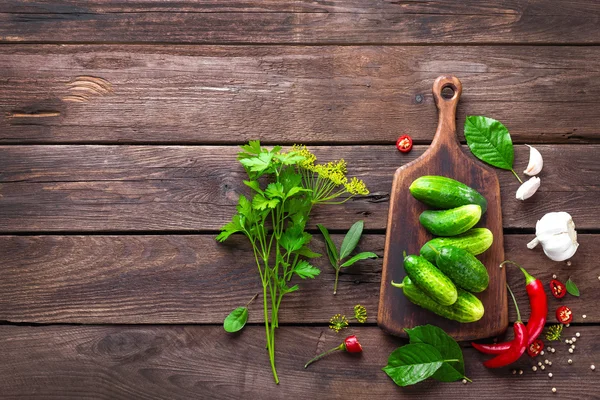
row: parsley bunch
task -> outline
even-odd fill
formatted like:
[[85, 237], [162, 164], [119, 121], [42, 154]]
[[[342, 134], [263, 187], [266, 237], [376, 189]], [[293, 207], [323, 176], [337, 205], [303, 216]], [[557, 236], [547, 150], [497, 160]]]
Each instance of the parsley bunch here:
[[305, 229], [312, 207], [317, 204], [339, 204], [358, 194], [368, 194], [368, 190], [362, 181], [355, 178], [349, 180], [346, 176], [346, 164], [343, 160], [322, 164], [316, 164], [317, 158], [304, 146], [294, 146], [291, 151], [283, 152], [279, 145], [270, 149], [262, 147], [259, 141], [250, 141], [238, 155], [238, 159], [245, 169], [249, 179], [242, 182], [252, 189], [252, 198], [240, 194], [236, 213], [230, 222], [221, 228], [221, 232], [216, 239], [221, 242], [234, 233], [244, 233], [252, 246], [263, 289], [263, 304], [267, 349], [275, 382], [279, 383], [275, 365], [275, 330], [278, 326], [278, 312], [283, 296], [299, 289], [298, 285], [289, 286], [294, 274], [303, 279], [316, 277], [321, 271], [300, 257], [312, 258], [321, 256], [308, 248], [312, 236]]

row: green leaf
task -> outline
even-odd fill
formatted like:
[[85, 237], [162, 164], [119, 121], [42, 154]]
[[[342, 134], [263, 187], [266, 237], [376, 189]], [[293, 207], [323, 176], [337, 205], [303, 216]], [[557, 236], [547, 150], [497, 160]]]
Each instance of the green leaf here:
[[261, 173], [265, 171], [266, 169], [270, 167], [273, 156], [273, 153], [260, 153], [258, 156], [250, 158], [245, 158], [240, 160], [241, 163], [251, 171], [254, 172]]
[[287, 165], [294, 165], [301, 161], [302, 161], [306, 158], [305, 157], [298, 154], [295, 152], [291, 151], [287, 153], [282, 153], [278, 154], [275, 156], [282, 164]]
[[[283, 169], [279, 176], [279, 181], [283, 184], [285, 192], [289, 192], [290, 189], [297, 186], [301, 186], [302, 178], [300, 174], [296, 172], [295, 168], [290, 166]], [[289, 193], [287, 197], [290, 197]]]
[[296, 186], [297, 187], [293, 187], [286, 193], [285, 198], [288, 198], [293, 196], [298, 193], [303, 192], [310, 192], [313, 190], [307, 189], [306, 189]]
[[319, 275], [321, 271], [306, 261], [301, 259], [296, 265], [294, 269], [294, 273], [296, 273], [300, 278], [304, 279], [308, 278], [312, 279]]
[[513, 170], [514, 151], [511, 138], [507, 128], [503, 124], [496, 120], [481, 116], [467, 116], [464, 127], [464, 134], [468, 145], [472, 153], [481, 160], [496, 167], [508, 170]]
[[270, 198], [279, 198], [283, 199], [285, 196], [284, 189], [282, 184], [278, 182], [273, 182], [268, 185], [265, 191], [265, 194]]
[[568, 293], [574, 296], [578, 297], [580, 296], [580, 292], [578, 288], [574, 282], [569, 278], [566, 283], [566, 288]]
[[322, 254], [314, 252], [306, 246], [303, 246], [302, 248], [296, 251], [296, 253], [302, 256], [309, 258], [317, 258], [322, 256]]
[[302, 230], [294, 228], [288, 228], [282, 235], [279, 241], [279, 243], [283, 248], [289, 252], [293, 252], [301, 249], [305, 242], [305, 238], [303, 234]]
[[417, 344], [408, 344], [398, 348], [391, 353], [388, 359], [388, 363], [383, 369], [390, 378], [399, 386], [408, 386], [422, 381], [432, 376], [443, 364], [443, 359], [440, 353], [435, 347], [422, 343]]
[[246, 145], [239, 146], [244, 150], [244, 151], [248, 153], [257, 155], [261, 153], [261, 149], [260, 142], [259, 140], [252, 140]]
[[457, 359], [457, 362], [444, 363], [440, 368], [433, 376], [437, 380], [445, 382], [452, 382], [464, 378], [465, 373], [464, 366], [463, 356], [461, 348], [455, 340], [440, 328], [432, 325], [425, 325], [423, 326], [418, 326], [412, 329], [405, 329], [410, 338], [410, 342], [415, 344], [422, 343], [428, 344], [436, 348], [444, 359]]
[[260, 187], [259, 182], [255, 180], [252, 180], [248, 181], [244, 180], [243, 183], [254, 190], [259, 193], [264, 194], [261, 188]]
[[253, 208], [259, 210], [264, 210], [268, 208], [272, 209], [276, 207], [276, 205], [281, 201], [277, 198], [273, 199], [269, 199], [265, 198], [261, 193], [255, 195], [252, 201]]
[[240, 220], [240, 216], [237, 214], [232, 217], [232, 221], [228, 223], [221, 228], [221, 232], [217, 235], [216, 240], [220, 242], [225, 241], [228, 237], [234, 233], [242, 231], [243, 227]]
[[343, 240], [340, 251], [340, 259], [346, 258], [355, 248], [362, 234], [364, 223], [361, 219], [360, 221], [355, 222], [349, 230]]
[[323, 225], [317, 224], [317, 226], [321, 232], [323, 236], [326, 243], [327, 252], [332, 266], [337, 267], [337, 263], [339, 259], [337, 249], [335, 245], [331, 239], [328, 231]]
[[240, 307], [233, 310], [225, 319], [223, 325], [225, 331], [232, 333], [239, 331], [244, 327], [247, 321], [248, 317], [248, 309], [245, 307]]
[[377, 254], [370, 252], [362, 252], [353, 256], [353, 257], [341, 264], [341, 267], [347, 267], [352, 265], [358, 261], [370, 258], [378, 258]]

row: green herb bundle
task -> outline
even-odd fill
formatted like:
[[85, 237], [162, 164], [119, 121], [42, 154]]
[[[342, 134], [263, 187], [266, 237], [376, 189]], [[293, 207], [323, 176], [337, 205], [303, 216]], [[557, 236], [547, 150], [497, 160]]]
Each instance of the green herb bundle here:
[[223, 227], [216, 239], [222, 242], [235, 232], [243, 233], [251, 243], [263, 290], [263, 304], [267, 349], [275, 382], [279, 382], [275, 365], [275, 330], [278, 326], [278, 312], [283, 296], [298, 290], [298, 285], [289, 285], [294, 274], [303, 279], [316, 277], [321, 271], [300, 257], [311, 258], [321, 256], [308, 248], [312, 236], [305, 229], [312, 207], [317, 204], [340, 204], [357, 194], [369, 194], [365, 184], [356, 178], [349, 180], [346, 176], [346, 164], [344, 160], [316, 165], [317, 158], [304, 146], [294, 146], [291, 151], [283, 152], [279, 145], [270, 150], [261, 146], [259, 141], [250, 141], [248, 145], [241, 146], [243, 151], [238, 154], [238, 159], [245, 169], [249, 179], [243, 183], [252, 189], [253, 193], [251, 200], [240, 194], [236, 213], [230, 222]]

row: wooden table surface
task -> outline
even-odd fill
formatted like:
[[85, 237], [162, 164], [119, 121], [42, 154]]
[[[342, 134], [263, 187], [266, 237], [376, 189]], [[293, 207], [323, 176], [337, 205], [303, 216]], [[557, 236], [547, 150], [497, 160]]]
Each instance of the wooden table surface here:
[[[141, 0], [124, 3], [114, 0], [17, 0], [0, 2], [0, 399], [132, 399], [429, 398], [492, 399], [599, 398], [600, 373], [589, 369], [594, 362], [600, 369], [600, 267], [600, 3], [595, 1], [527, 0], [490, 1], [278, 0], [171, 1]], [[535, 361], [525, 356], [515, 365], [525, 373], [512, 376], [510, 367], [491, 371], [480, 365], [484, 358], [465, 343], [466, 370], [473, 384], [427, 382], [400, 389], [381, 371], [390, 352], [405, 341], [384, 334], [374, 323], [379, 294], [382, 259], [360, 262], [342, 273], [338, 296], [331, 296], [334, 274], [324, 257], [315, 262], [324, 271], [317, 279], [300, 282], [301, 290], [288, 296], [282, 305], [276, 355], [281, 385], [273, 385], [259, 312], [251, 312], [249, 325], [241, 334], [225, 334], [221, 324], [227, 314], [259, 291], [260, 284], [248, 245], [240, 236], [220, 245], [214, 239], [219, 228], [232, 216], [238, 195], [245, 192], [242, 169], [235, 159], [238, 145], [255, 138], [269, 144], [307, 143], [322, 160], [347, 159], [350, 173], [364, 179], [372, 193], [341, 206], [315, 209], [310, 227], [321, 222], [336, 232], [336, 242], [355, 220], [364, 219], [366, 232], [358, 248], [382, 255], [392, 175], [396, 168], [422, 154], [432, 139], [438, 118], [430, 90], [434, 79], [445, 72], [460, 77], [464, 87], [456, 124], [461, 133], [465, 115], [487, 115], [506, 123], [515, 144], [515, 170], [525, 170], [529, 143], [537, 146], [544, 158], [540, 192], [524, 203], [514, 199], [518, 183], [510, 172], [497, 170], [501, 186], [506, 258], [520, 262], [546, 283], [554, 273], [564, 280], [571, 276], [582, 292], [581, 298], [550, 299], [550, 312], [564, 302], [574, 310], [574, 322], [563, 337], [582, 333], [572, 356], [564, 343], [556, 343], [551, 366], [534, 374], [531, 368]], [[549, 211], [569, 211], [578, 227], [580, 247], [570, 266], [548, 260], [539, 249], [527, 250], [537, 220]], [[354, 332], [366, 349], [359, 358], [338, 353], [304, 371], [303, 362]], [[349, 313], [357, 302], [368, 307], [369, 323], [336, 334], [326, 326], [333, 313]], [[528, 317], [522, 277], [513, 269], [507, 277]], [[411, 135], [417, 145], [407, 156], [395, 151], [394, 142], [403, 132]], [[319, 235], [315, 235], [315, 250], [325, 251]]]

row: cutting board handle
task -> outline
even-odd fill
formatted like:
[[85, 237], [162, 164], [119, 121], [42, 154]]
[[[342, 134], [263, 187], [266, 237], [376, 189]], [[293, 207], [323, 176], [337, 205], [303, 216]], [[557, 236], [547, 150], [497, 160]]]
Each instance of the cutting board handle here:
[[443, 146], [460, 146], [456, 133], [456, 110], [462, 91], [462, 85], [459, 79], [450, 75], [442, 75], [435, 80], [432, 91], [436, 105], [439, 111], [439, 118], [437, 130], [430, 148], [435, 149]]

